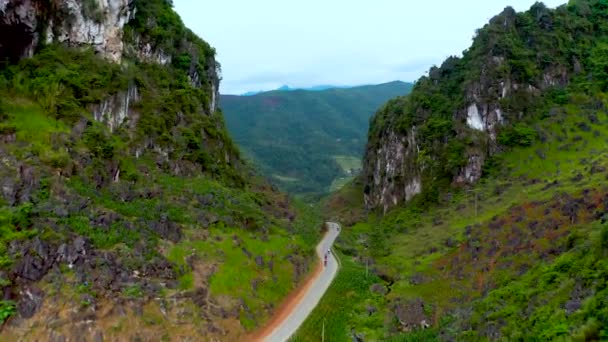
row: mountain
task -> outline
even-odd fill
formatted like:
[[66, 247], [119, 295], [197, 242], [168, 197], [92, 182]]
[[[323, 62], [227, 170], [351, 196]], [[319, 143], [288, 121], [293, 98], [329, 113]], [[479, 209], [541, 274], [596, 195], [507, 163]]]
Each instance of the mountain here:
[[327, 216], [351, 224], [344, 228], [337, 248], [342, 254], [343, 270], [298, 336], [303, 341], [319, 340], [322, 326], [333, 328], [324, 337], [331, 340], [448, 341], [515, 341], [544, 340], [608, 341], [608, 148], [608, 2], [601, 0], [576, 0], [552, 10], [538, 2], [527, 11], [519, 13], [508, 7], [477, 32], [471, 46], [460, 58], [452, 57], [417, 81], [411, 95], [390, 100], [372, 118], [362, 176], [322, 203]]
[[214, 49], [184, 26], [168, 0], [109, 0], [104, 2], [72, 0], [33, 1], [7, 0], [0, 4], [0, 203], [0, 341], [35, 340], [222, 340], [237, 341], [268, 319], [279, 302], [305, 277], [312, 262], [320, 225], [312, 215], [301, 215], [298, 207], [255, 174], [243, 159], [225, 128], [223, 114], [218, 108], [219, 68]]
[[[275, 91], [292, 91], [299, 90], [316, 91], [320, 91], [332, 89], [344, 89], [353, 88], [356, 86], [346, 86], [324, 85], [319, 85], [310, 87], [300, 88], [293, 88], [287, 85], [284, 85], [274, 90]], [[250, 91], [239, 95], [242, 96], [250, 96], [255, 95], [266, 92], [268, 91]]]
[[353, 175], [360, 167], [360, 157], [364, 150], [366, 133], [369, 119], [382, 103], [395, 96], [407, 94], [411, 88], [411, 84], [400, 82], [393, 82], [379, 85], [357, 87], [346, 89], [273, 91], [245, 97], [225, 95], [221, 95], [221, 106], [225, 114], [228, 128], [243, 151], [257, 163], [265, 175], [271, 177], [281, 188], [297, 194], [327, 192], [335, 180], [334, 187], [341, 181]]

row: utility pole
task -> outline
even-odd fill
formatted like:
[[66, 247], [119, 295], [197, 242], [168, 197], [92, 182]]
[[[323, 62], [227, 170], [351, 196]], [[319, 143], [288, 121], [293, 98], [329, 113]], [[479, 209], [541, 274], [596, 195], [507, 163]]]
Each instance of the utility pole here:
[[322, 330], [322, 342], [324, 342], [324, 332], [325, 322], [325, 318], [323, 319]]
[[473, 192], [475, 197], [474, 207], [475, 217], [476, 219], [478, 215], [478, 195], [476, 191], [477, 190], [471, 189], [469, 190], [465, 190], [465, 201], [468, 205], [468, 194], [469, 192]]

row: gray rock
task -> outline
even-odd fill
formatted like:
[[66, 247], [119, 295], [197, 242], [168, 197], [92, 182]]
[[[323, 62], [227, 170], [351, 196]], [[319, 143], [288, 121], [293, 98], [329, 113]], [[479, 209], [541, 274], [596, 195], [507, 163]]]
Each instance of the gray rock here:
[[98, 330], [98, 331], [95, 332], [93, 336], [93, 342], [103, 342], [104, 340], [104, 336], [102, 332]]
[[51, 342], [65, 342], [67, 341], [65, 337], [62, 335], [54, 331], [51, 331], [49, 334], [48, 341]]
[[265, 265], [263, 256], [256, 256], [255, 258], [255, 262], [258, 267], [263, 268], [264, 266]]
[[20, 292], [20, 299], [17, 306], [17, 310], [22, 318], [29, 318], [33, 317], [35, 313], [39, 310], [42, 305], [44, 298], [44, 293], [39, 289], [32, 286], [23, 288]]
[[370, 286], [370, 291], [373, 293], [380, 295], [385, 295], [388, 293], [388, 289], [384, 285], [377, 283]]
[[401, 301], [397, 301], [393, 308], [394, 313], [398, 320], [401, 326], [406, 329], [412, 329], [422, 327], [423, 323], [429, 321], [424, 311], [425, 303], [420, 299], [415, 299], [405, 302]]

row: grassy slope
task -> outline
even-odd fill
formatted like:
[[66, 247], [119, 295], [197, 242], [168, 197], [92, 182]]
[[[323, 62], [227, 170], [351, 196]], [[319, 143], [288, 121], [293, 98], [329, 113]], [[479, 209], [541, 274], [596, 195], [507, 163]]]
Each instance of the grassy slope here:
[[364, 147], [369, 119], [373, 112], [384, 102], [394, 96], [406, 94], [411, 88], [411, 84], [397, 83], [391, 83], [383, 85], [358, 87], [349, 89], [334, 89], [323, 91], [297, 91], [283, 92], [277, 91], [242, 97], [236, 96], [223, 96], [221, 105], [225, 113], [227, 125], [232, 135], [246, 153], [258, 163], [265, 174], [274, 176], [281, 187], [292, 192], [301, 193], [311, 192], [320, 193], [326, 192], [335, 178], [347, 175], [347, 171], [343, 171], [343, 167], [350, 166], [338, 161], [334, 161], [334, 157], [347, 161], [351, 158], [359, 159]]
[[[46, 340], [55, 335], [72, 339], [83, 334], [77, 329], [83, 317], [94, 323], [87, 330], [100, 329], [108, 339], [195, 339], [219, 337], [233, 339], [264, 323], [275, 305], [305, 277], [319, 236], [320, 221], [310, 208], [296, 204], [257, 177], [241, 159], [225, 128], [221, 110], [211, 112], [211, 89], [214, 85], [215, 51], [185, 27], [169, 3], [162, 0], [136, 1], [138, 15], [125, 30], [126, 45], [149, 42], [173, 57], [173, 63], [161, 65], [141, 61], [127, 54], [122, 65], [110, 63], [86, 48], [72, 49], [57, 45], [44, 46], [36, 55], [0, 70], [0, 272], [0, 288], [4, 298], [16, 301], [0, 301], [0, 340]], [[102, 101], [136, 86], [139, 99], [130, 105], [129, 122], [112, 131], [94, 120], [91, 110]], [[193, 71], [201, 82], [195, 85], [190, 81]], [[57, 324], [47, 324], [50, 316]]]
[[[192, 281], [192, 269], [187, 262], [188, 258], [196, 257], [208, 264], [216, 265], [216, 271], [209, 284], [212, 296], [224, 296], [245, 300], [249, 308], [248, 317], [244, 313], [241, 321], [246, 328], [252, 328], [264, 321], [270, 312], [266, 309], [277, 303], [297, 285], [294, 281], [294, 268], [287, 256], [310, 256], [319, 236], [316, 227], [320, 226], [317, 215], [304, 205], [300, 205], [299, 214], [290, 233], [285, 228], [285, 222], [271, 218], [260, 205], [270, 205], [268, 196], [284, 196], [269, 192], [263, 193], [253, 189], [247, 191], [232, 189], [207, 177], [183, 178], [170, 176], [149, 168], [147, 177], [139, 177], [137, 188], [146, 189], [160, 193], [161, 197], [149, 199], [139, 197], [126, 202], [116, 197], [117, 185], [112, 188], [96, 189], [85, 179], [78, 176], [72, 177], [66, 184], [66, 190], [88, 198], [96, 210], [115, 213], [134, 220], [141, 219], [158, 220], [161, 214], [184, 227], [185, 238], [176, 244], [146, 235], [142, 232], [130, 230], [118, 225], [109, 230], [97, 228], [89, 224], [89, 218], [85, 212], [62, 219], [70, 231], [61, 232], [25, 230], [18, 224], [22, 217], [22, 208], [12, 209], [6, 206], [0, 207], [0, 220], [2, 231], [0, 257], [9, 266], [12, 262], [5, 252], [9, 242], [28, 238], [42, 233], [56, 235], [74, 233], [90, 238], [96, 248], [115, 250], [125, 247], [130, 248], [143, 238], [155, 240], [160, 249], [177, 268], [181, 270], [179, 290], [191, 290], [199, 286]], [[64, 152], [51, 146], [52, 137], [70, 132], [63, 122], [48, 118], [37, 105], [25, 100], [5, 103], [4, 108], [9, 116], [3, 125], [16, 128], [17, 143], [5, 146], [11, 154], [30, 159], [29, 155], [38, 155], [42, 163], [53, 165], [53, 157]], [[218, 222], [207, 229], [201, 227], [199, 215], [202, 207], [195, 199], [210, 194], [214, 202], [206, 205], [205, 212], [217, 218]], [[265, 237], [252, 230], [243, 229], [237, 221], [239, 216], [252, 218], [252, 223], [268, 225], [269, 230]], [[150, 163], [144, 155], [139, 161], [125, 156], [121, 163], [134, 165], [136, 175]], [[266, 265], [257, 266], [254, 256], [262, 256]], [[267, 264], [271, 259], [274, 264], [271, 271]], [[164, 298], [172, 295], [170, 291], [162, 293]], [[251, 285], [255, 280], [258, 290], [253, 290]], [[241, 248], [245, 248], [253, 256], [248, 256]], [[85, 149], [84, 145], [73, 148]], [[155, 252], [151, 251], [150, 257], [154, 257]], [[80, 286], [75, 283], [66, 286]], [[38, 213], [42, 216], [50, 214]]]
[[[304, 274], [296, 274], [294, 258], [305, 267], [319, 236], [317, 229], [320, 225], [317, 215], [304, 205], [299, 205], [296, 219], [292, 224], [281, 214], [273, 214], [281, 201], [285, 210], [290, 211], [285, 196], [257, 185], [239, 190], [207, 176], [177, 177], [158, 169], [153, 156], [145, 154], [138, 158], [122, 154], [115, 155], [122, 171], [121, 180], [98, 189], [89, 177], [94, 167], [65, 179], [56, 175], [67, 171], [75, 152], [83, 153], [90, 148], [84, 139], [72, 140], [69, 153], [64, 144], [72, 132], [65, 122], [51, 118], [36, 104], [26, 99], [3, 100], [5, 117], [0, 126], [2, 132], [15, 131], [16, 143], [2, 145], [4, 152], [34, 167], [41, 176], [41, 188], [32, 201], [14, 208], [0, 200], [0, 265], [7, 270], [16, 260], [7, 252], [10, 242], [29, 240], [37, 235], [47, 241], [63, 241], [74, 234], [86, 237], [95, 248], [120, 255], [126, 269], [141, 269], [150, 260], [166, 257], [178, 274], [179, 288], [164, 288], [155, 294], [156, 299], [165, 300], [209, 285], [210, 297], [229, 311], [232, 306], [240, 310], [241, 329], [251, 329], [263, 323], [269, 316], [273, 306], [295, 287]], [[83, 282], [74, 277], [69, 268], [62, 268], [62, 278], [44, 278], [39, 286], [57, 298], [67, 307], [85, 308], [82, 295], [92, 295], [98, 306], [105, 299], [91, 288], [83, 288]], [[71, 213], [65, 218], [41, 208], [52, 204], [56, 194], [69, 193], [71, 198], [88, 198], [88, 208], [80, 213]], [[179, 225], [185, 236], [177, 243], [162, 239], [140, 226], [140, 220], [160, 221], [164, 218]], [[93, 225], [91, 215], [118, 215], [124, 219], [108, 228]], [[125, 300], [147, 297], [136, 282], [121, 289]], [[122, 320], [113, 324], [108, 336], [121, 339], [131, 333]], [[15, 312], [14, 302], [4, 301], [0, 303], [0, 317], [2, 321]], [[48, 220], [56, 222], [55, 227], [32, 228], [33, 220]], [[168, 319], [159, 306], [147, 307], [149, 315]], [[126, 143], [118, 135], [109, 137], [116, 152]], [[176, 326], [165, 324], [151, 330], [171, 335]], [[132, 252], [143, 240], [148, 248], [147, 255], [138, 256]], [[44, 336], [44, 325], [29, 329], [28, 337]], [[191, 308], [192, 317], [182, 317], [195, 325], [200, 308]], [[202, 227], [201, 216], [218, 222], [207, 228]], [[198, 268], [209, 268], [213, 274], [206, 285], [205, 272], [199, 272]], [[0, 273], [0, 286], [10, 286], [11, 282]], [[97, 321], [100, 326], [116, 318], [110, 315]], [[5, 338], [18, 338], [9, 330], [4, 330]], [[100, 124], [92, 123], [91, 129], [104, 130]], [[137, 195], [127, 201], [124, 196], [135, 191]], [[257, 265], [255, 258], [262, 256], [264, 265]], [[205, 196], [210, 197], [208, 204], [200, 203]], [[46, 303], [46, 307], [60, 307]], [[238, 308], [239, 300], [245, 305]]]
[[[373, 217], [344, 231], [339, 247], [357, 256], [357, 260], [372, 259], [374, 271], [391, 281], [391, 291], [384, 299], [375, 301], [369, 292], [343, 309], [351, 311], [343, 321], [345, 328], [331, 333], [329, 340], [347, 340], [353, 329], [374, 341], [399, 332], [391, 322], [394, 316], [393, 302], [423, 299], [427, 316], [436, 328], [425, 333], [425, 339], [435, 339], [428, 335], [441, 333], [467, 340], [492, 339], [498, 333], [509, 339], [536, 338], [548, 340], [566, 336], [585, 339], [608, 338], [605, 285], [608, 267], [606, 263], [608, 228], [597, 220], [608, 210], [605, 199], [608, 194], [608, 148], [608, 116], [605, 110], [588, 110], [586, 99], [575, 95], [559, 114], [541, 121], [536, 128], [544, 139], [527, 148], [517, 148], [501, 155], [497, 166], [476, 186], [466, 191], [456, 190], [443, 198], [440, 204], [430, 208], [418, 208], [415, 202], [382, 218]], [[385, 324], [368, 331], [361, 305], [370, 301], [384, 312]], [[317, 309], [302, 331], [318, 328], [314, 323], [324, 313]], [[323, 303], [333, 303], [338, 295], [330, 291]], [[416, 338], [410, 334], [401, 336], [404, 340]], [[604, 108], [608, 105], [603, 93]]]

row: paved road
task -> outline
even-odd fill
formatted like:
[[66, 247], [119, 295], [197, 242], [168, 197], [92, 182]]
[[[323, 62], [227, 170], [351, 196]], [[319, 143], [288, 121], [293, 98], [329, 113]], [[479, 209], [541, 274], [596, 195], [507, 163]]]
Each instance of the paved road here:
[[[271, 342], [280, 342], [287, 341], [297, 330], [313, 310], [332, 282], [338, 270], [338, 264], [334, 255], [329, 252], [328, 262], [321, 272], [316, 278], [305, 294], [290, 313], [273, 329], [271, 333], [264, 338], [264, 341]], [[323, 239], [318, 245], [316, 250], [320, 260], [324, 260], [324, 256], [331, 247], [339, 234], [340, 226], [336, 223], [328, 222], [329, 230]]]

